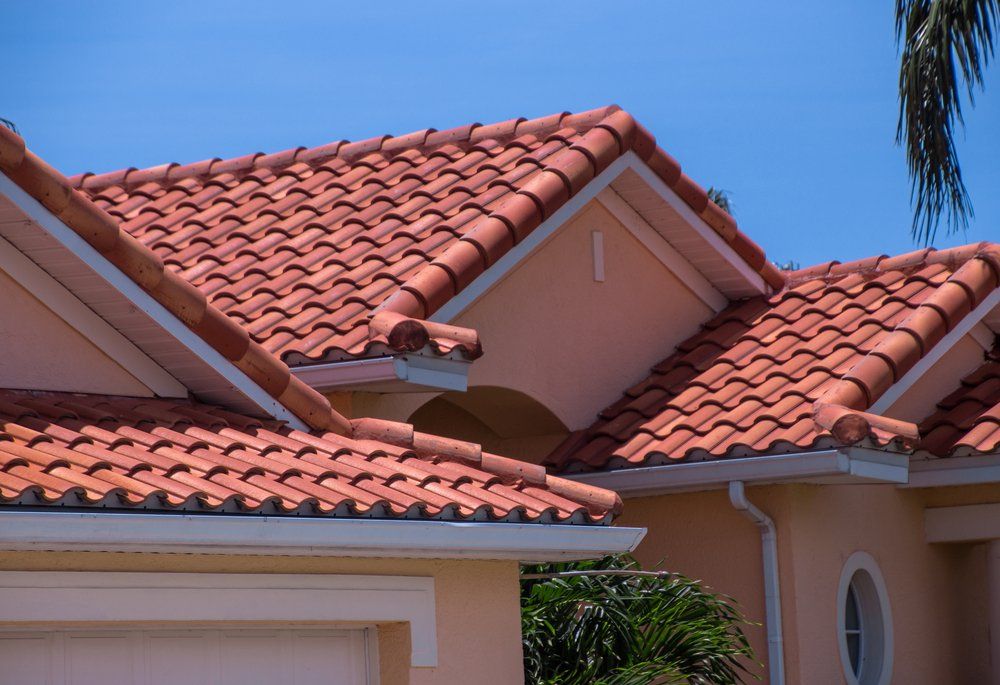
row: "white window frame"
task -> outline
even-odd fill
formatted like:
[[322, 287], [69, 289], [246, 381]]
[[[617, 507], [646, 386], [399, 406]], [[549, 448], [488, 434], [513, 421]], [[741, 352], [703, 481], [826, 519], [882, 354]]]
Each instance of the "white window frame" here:
[[[874, 558], [866, 552], [856, 551], [846, 560], [841, 573], [837, 596], [837, 614], [836, 625], [841, 665], [848, 685], [889, 685], [892, 675], [894, 642], [892, 614], [884, 578]], [[875, 653], [868, 653], [869, 663], [880, 663], [880, 671], [875, 675], [870, 675], [863, 668], [860, 679], [854, 675], [846, 638], [846, 603], [851, 583], [859, 572], [865, 573], [871, 581], [871, 587], [866, 591], [862, 588], [855, 588], [855, 595], [858, 602], [859, 616], [862, 627], [861, 650], [865, 649], [864, 628], [866, 618], [870, 620], [871, 613], [876, 610], [880, 613], [882, 625], [882, 638]]]
[[429, 577], [303, 574], [231, 574], [112, 572], [12, 572], [0, 572], [0, 631], [29, 627], [36, 629], [57, 629], [70, 623], [88, 628], [143, 622], [190, 624], [194, 623], [233, 624], [324, 624], [329, 626], [350, 624], [359, 629], [382, 623], [408, 623], [411, 641], [411, 666], [416, 667], [437, 667], [437, 648], [434, 579]]

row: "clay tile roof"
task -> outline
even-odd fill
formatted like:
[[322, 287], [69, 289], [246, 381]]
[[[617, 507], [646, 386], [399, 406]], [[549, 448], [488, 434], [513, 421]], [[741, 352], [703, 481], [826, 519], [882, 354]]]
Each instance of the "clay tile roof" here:
[[[765, 454], [863, 442], [881, 446], [896, 442], [912, 448], [920, 437], [915, 425], [870, 414], [866, 410], [1000, 283], [1000, 246], [986, 243], [939, 251], [927, 250], [892, 258], [878, 257], [847, 264], [830, 263], [786, 274], [786, 286], [774, 295], [737, 302], [711, 320], [652, 370], [651, 374], [601, 413], [594, 425], [571, 436], [549, 456], [550, 465], [569, 471], [671, 463], [682, 460]], [[947, 413], [921, 428], [926, 440], [942, 436], [945, 425], [971, 429], [965, 440], [981, 439], [979, 433], [996, 428], [987, 410], [972, 424]]]
[[482, 453], [476, 445], [421, 434], [405, 424], [370, 420], [359, 421], [354, 439], [328, 431], [299, 432], [279, 422], [252, 418], [193, 401], [0, 390], [0, 505], [49, 506], [355, 517], [449, 519], [484, 521], [607, 524], [622, 506], [615, 493], [547, 475], [541, 467]]
[[920, 429], [922, 440], [920, 445], [922, 449], [939, 456], [958, 456], [974, 454], [993, 453], [1000, 451], [1000, 347], [995, 347], [981, 366], [962, 380], [959, 388], [938, 403], [936, 412], [921, 422]]
[[[75, 177], [72, 183], [141, 244], [153, 250], [166, 267], [194, 285], [207, 301], [244, 326], [254, 341], [292, 365], [395, 352], [394, 338], [368, 320], [375, 311], [391, 311], [413, 320], [427, 319], [623, 153], [635, 152], [773, 287], [781, 287], [783, 275], [765, 259], [764, 254], [706, 194], [629, 114], [613, 106], [576, 114], [563, 113], [532, 120], [516, 119], [489, 125], [472, 124], [445, 131], [424, 130], [405, 135], [236, 158]], [[424, 325], [429, 353], [475, 357], [480, 350], [472, 332], [436, 331]], [[405, 337], [408, 350], [416, 338]]]
[[[167, 268], [153, 249], [120, 228], [119, 221], [72, 187], [68, 179], [27, 149], [22, 138], [0, 125], [0, 169], [14, 182], [31, 195], [198, 335], [285, 407], [312, 428], [349, 434], [350, 426], [345, 418], [333, 410], [326, 398], [292, 375], [288, 366], [251, 338], [245, 329], [207, 300], [205, 294], [189, 283], [175, 270]], [[146, 187], [150, 176], [172, 176], [175, 166], [141, 172], [142, 188]]]

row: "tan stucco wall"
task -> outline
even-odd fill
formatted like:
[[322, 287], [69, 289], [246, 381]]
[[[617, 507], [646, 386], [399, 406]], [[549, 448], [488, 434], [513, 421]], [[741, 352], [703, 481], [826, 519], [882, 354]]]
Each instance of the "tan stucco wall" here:
[[476, 683], [480, 685], [517, 685], [523, 682], [519, 613], [518, 568], [516, 562], [484, 561], [378, 559], [341, 559], [314, 557], [274, 557], [198, 555], [12, 552], [0, 552], [0, 571], [97, 571], [247, 573], [356, 574], [428, 576], [434, 578], [437, 614], [438, 666], [433, 668], [409, 668], [409, 631], [397, 623], [379, 626], [381, 685], [453, 685], [457, 683]]
[[4, 272], [0, 271], [0, 297], [3, 301], [0, 316], [0, 387], [18, 389], [51, 390], [136, 396], [151, 396], [151, 391], [55, 314]]
[[[679, 342], [693, 333], [709, 316], [710, 310], [603, 207], [593, 201], [543, 246], [523, 261], [520, 266], [457, 318], [453, 323], [478, 330], [486, 353], [470, 370], [470, 385], [510, 387], [525, 393], [550, 409], [572, 431], [591, 424], [597, 412], [618, 398], [622, 390], [640, 379]], [[605, 282], [594, 281], [592, 231], [603, 231]]]
[[[885, 579], [891, 606], [895, 639], [893, 683], [925, 684], [985, 682], [988, 678], [985, 555], [980, 545], [929, 545], [924, 542], [923, 514], [928, 493], [880, 485], [850, 485], [828, 486], [795, 485], [748, 488], [748, 498], [773, 518], [777, 526], [787, 679], [789, 683], [843, 683], [836, 631], [836, 596], [844, 562], [856, 550], [866, 551], [875, 558]], [[700, 579], [719, 592], [736, 597], [749, 619], [764, 624], [764, 611], [759, 530], [731, 507], [725, 491], [717, 491], [628, 499], [619, 525], [647, 525], [650, 530], [636, 554], [646, 566], [664, 560], [664, 567]], [[762, 626], [750, 629], [750, 637], [759, 660], [767, 662], [765, 633]], [[974, 493], [964, 498], [953, 492], [951, 499], [975, 499]]]

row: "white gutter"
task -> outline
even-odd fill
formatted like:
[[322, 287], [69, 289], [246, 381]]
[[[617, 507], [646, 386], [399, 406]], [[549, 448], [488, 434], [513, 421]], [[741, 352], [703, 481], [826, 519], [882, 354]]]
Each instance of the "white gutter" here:
[[907, 483], [909, 460], [908, 455], [855, 447], [838, 450], [833, 449], [791, 454], [719, 459], [597, 472], [564, 475], [564, 477], [613, 490], [624, 496], [646, 496], [681, 491], [690, 491], [725, 488], [729, 482], [736, 480], [758, 484], [785, 482], [803, 482], [823, 484], [873, 482]]
[[240, 515], [199, 515], [0, 510], [0, 551], [78, 551], [225, 554], [434, 558], [511, 559], [525, 562], [583, 559], [632, 551], [645, 535], [646, 529], [589, 525], [492, 523], [408, 520], [350, 519]]
[[911, 460], [909, 482], [898, 487], [905, 488], [940, 487], [1000, 482], [1000, 454], [984, 454], [975, 456], [917, 459]]
[[471, 363], [465, 360], [404, 354], [400, 355], [292, 367], [292, 373], [318, 391], [358, 389], [374, 386], [385, 391], [421, 391], [429, 389], [439, 389], [465, 391], [468, 385], [468, 370]]
[[768, 641], [768, 674], [770, 685], [784, 685], [785, 681], [780, 593], [776, 530], [772, 519], [747, 499], [743, 481], [734, 481], [729, 483], [729, 497], [733, 506], [760, 528], [761, 534], [765, 600], [766, 626]]

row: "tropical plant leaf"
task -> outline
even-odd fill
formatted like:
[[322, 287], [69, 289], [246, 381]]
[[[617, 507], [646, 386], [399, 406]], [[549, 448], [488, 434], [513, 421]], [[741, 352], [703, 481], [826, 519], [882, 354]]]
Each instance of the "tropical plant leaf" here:
[[902, 49], [899, 79], [900, 110], [897, 131], [897, 143], [904, 144], [911, 183], [911, 200], [914, 212], [912, 231], [914, 239], [926, 245], [933, 241], [943, 216], [949, 232], [965, 229], [973, 213], [972, 203], [964, 183], [954, 140], [955, 126], [964, 126], [962, 107], [963, 90], [974, 107], [974, 91], [983, 87], [984, 70], [994, 53], [994, 42], [1000, 10], [1000, 0], [896, 0], [896, 35]]
[[620, 556], [594, 561], [525, 567], [522, 576], [522, 623], [526, 683], [532, 685], [672, 685], [676, 683], [738, 683], [749, 674], [745, 667], [753, 657], [742, 626], [748, 625], [729, 599], [709, 593], [692, 580], [674, 574], [642, 571], [632, 557]]
[[0, 117], [0, 125], [4, 126], [15, 133], [18, 133], [18, 130], [16, 126], [12, 121], [5, 118]]

